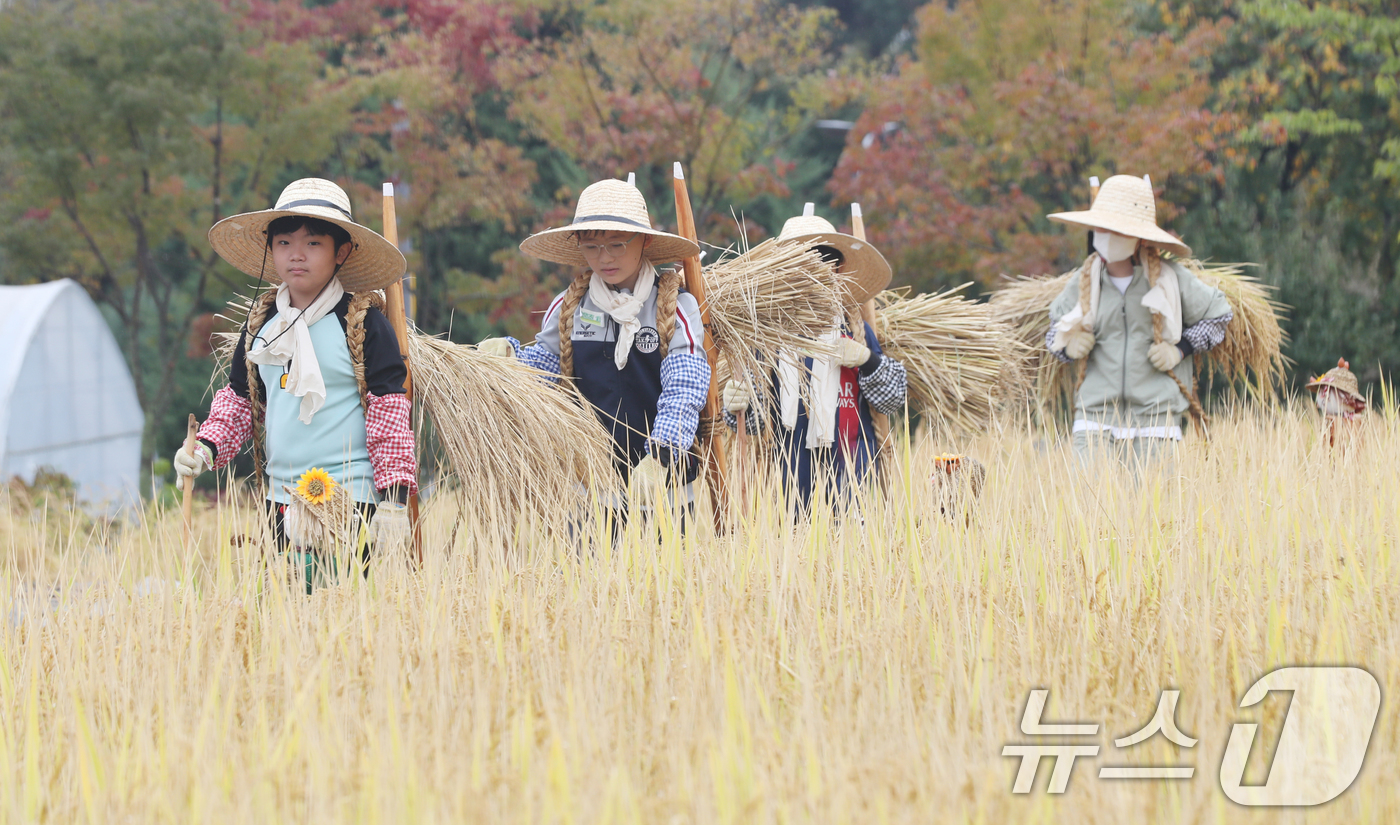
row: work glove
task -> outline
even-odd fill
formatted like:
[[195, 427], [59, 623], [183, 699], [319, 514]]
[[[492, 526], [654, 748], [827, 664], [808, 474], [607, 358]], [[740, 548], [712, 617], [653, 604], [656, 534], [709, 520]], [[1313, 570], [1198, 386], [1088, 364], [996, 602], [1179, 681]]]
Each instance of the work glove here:
[[748, 409], [752, 401], [752, 396], [746, 384], [730, 380], [725, 385], [722, 396], [723, 405], [726, 411], [736, 415]]
[[1151, 344], [1148, 351], [1148, 359], [1155, 368], [1163, 372], [1171, 372], [1183, 359], [1183, 353], [1177, 345], [1164, 342]]
[[507, 338], [495, 337], [485, 339], [478, 344], [477, 348], [480, 352], [501, 357], [509, 357], [513, 358], [515, 354], [514, 347]]
[[655, 456], [648, 455], [632, 469], [629, 480], [629, 489], [634, 500], [641, 502], [648, 502], [665, 489], [668, 478], [667, 470]]
[[407, 506], [394, 501], [386, 500], [378, 504], [369, 526], [369, 537], [376, 554], [384, 554], [401, 552], [408, 547], [411, 537], [411, 527]]
[[842, 337], [839, 341], [837, 352], [839, 362], [841, 367], [859, 367], [865, 364], [871, 357], [872, 353], [869, 347], [854, 339]]
[[174, 457], [173, 464], [180, 478], [188, 477], [194, 477], [211, 468], [213, 461], [213, 456], [208, 446], [197, 440], [189, 451], [183, 445]]
[[1063, 334], [1065, 356], [1073, 360], [1079, 360], [1085, 358], [1095, 345], [1095, 337], [1092, 332], [1077, 326]]

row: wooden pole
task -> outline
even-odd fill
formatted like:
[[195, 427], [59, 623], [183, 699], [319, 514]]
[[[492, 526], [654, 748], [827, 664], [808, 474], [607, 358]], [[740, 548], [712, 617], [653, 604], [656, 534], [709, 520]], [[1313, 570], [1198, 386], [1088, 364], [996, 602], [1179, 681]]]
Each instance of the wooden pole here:
[[[182, 477], [183, 496], [182, 507], [184, 543], [187, 550], [191, 548], [193, 533], [192, 515], [193, 499], [194, 475]], [[187, 455], [193, 455], [199, 423], [195, 415], [191, 413], [188, 417], [186, 438], [184, 442], [184, 450]]]
[[[891, 423], [888, 416], [871, 408], [871, 412], [877, 443], [875, 451], [876, 458], [890, 443]], [[859, 203], [851, 203], [852, 236], [863, 242], [867, 242], [862, 210]], [[878, 319], [875, 296], [873, 296], [861, 305], [861, 318], [873, 328], [877, 329]], [[852, 330], [853, 338], [860, 331]], [[859, 336], [856, 340], [863, 340]]]
[[[412, 383], [412, 368], [409, 356], [409, 345], [403, 279], [385, 288], [385, 313], [395, 332], [401, 354], [408, 372], [404, 384], [406, 396], [412, 409], [413, 392]], [[397, 248], [399, 245], [393, 182], [384, 182], [383, 187], [383, 219], [384, 237]], [[410, 522], [412, 530], [412, 556], [415, 563], [422, 565], [422, 547], [418, 496], [415, 492], [410, 494], [408, 504]], [[410, 427], [412, 418], [410, 411]]]
[[[699, 255], [684, 259], [683, 266], [686, 288], [697, 301], [706, 335], [705, 340], [706, 356], [712, 371], [711, 380], [703, 413], [701, 431], [702, 437], [701, 448], [711, 486], [716, 530], [722, 530], [729, 501], [726, 458], [724, 452], [714, 448], [714, 424], [720, 417], [720, 402], [716, 382], [719, 349], [711, 327], [709, 310]], [[698, 243], [698, 234], [681, 162], [675, 162], [673, 169], [673, 183], [679, 235]], [[741, 432], [745, 422], [740, 421]]]

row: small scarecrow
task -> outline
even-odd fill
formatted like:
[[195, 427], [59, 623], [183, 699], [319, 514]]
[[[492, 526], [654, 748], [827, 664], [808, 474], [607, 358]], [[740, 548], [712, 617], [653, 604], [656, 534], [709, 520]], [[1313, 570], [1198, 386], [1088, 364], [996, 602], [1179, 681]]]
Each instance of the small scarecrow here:
[[1344, 358], [1338, 360], [1338, 365], [1310, 381], [1306, 387], [1315, 393], [1315, 402], [1322, 416], [1326, 430], [1325, 441], [1329, 447], [1337, 447], [1340, 439], [1355, 430], [1367, 408], [1367, 401], [1359, 392], [1359, 385], [1355, 374], [1350, 371], [1348, 362]]
[[[684, 290], [681, 272], [656, 266], [700, 254], [698, 243], [652, 227], [645, 198], [634, 185], [616, 179], [593, 183], [580, 194], [573, 223], [534, 234], [520, 244], [525, 254], [579, 269], [568, 288], [551, 302], [534, 343], [525, 347], [515, 338], [488, 338], [478, 345], [481, 352], [518, 358], [527, 365], [574, 382], [614, 440], [614, 468], [642, 499], [669, 483], [683, 486], [684, 501], [691, 502], [699, 464], [691, 451], [710, 386], [711, 369], [705, 353], [705, 331], [696, 299]], [[609, 495], [604, 503], [612, 512], [614, 526], [626, 521], [626, 502]]]
[[1092, 229], [1094, 251], [1051, 305], [1046, 345], [1058, 360], [1079, 362], [1073, 429], [1074, 449], [1082, 457], [1106, 448], [1125, 459], [1150, 460], [1182, 438], [1181, 416], [1188, 411], [1203, 420], [1193, 390], [1192, 353], [1206, 351], [1222, 342], [1233, 312], [1222, 291], [1201, 282], [1188, 268], [1162, 255], [1190, 256], [1190, 247], [1157, 226], [1154, 193], [1148, 179], [1119, 174], [1106, 180], [1088, 211], [1050, 214], [1049, 220]]
[[[830, 221], [815, 215], [814, 204], [808, 203], [803, 215], [786, 220], [778, 239], [805, 244], [838, 270], [844, 309], [822, 341], [834, 355], [805, 358], [802, 371], [792, 357], [780, 358], [772, 376], [771, 398], [776, 399], [776, 409], [767, 411], [780, 424], [785, 483], [796, 488], [802, 507], [810, 505], [814, 473], [828, 473], [836, 490], [861, 481], [874, 464], [878, 446], [872, 411], [892, 416], [903, 410], [909, 393], [905, 365], [884, 354], [873, 328], [860, 317], [859, 307], [884, 289], [892, 278], [892, 269], [881, 253], [871, 243], [837, 231]], [[727, 423], [737, 428], [737, 415], [751, 406], [754, 394], [747, 381], [734, 379], [727, 382], [723, 394]], [[759, 415], [748, 415], [746, 424], [750, 435], [759, 432]], [[807, 393], [802, 392], [802, 381], [808, 380]]]
[[[194, 444], [177, 452], [173, 463], [182, 477], [226, 466], [251, 437], [256, 476], [265, 489], [279, 550], [310, 544], [309, 536], [323, 527], [339, 530], [340, 519], [312, 525], [299, 517], [308, 498], [294, 490], [308, 488], [320, 515], [328, 503], [347, 502], [369, 526], [370, 541], [379, 551], [406, 547], [410, 532], [406, 501], [416, 489], [415, 443], [404, 385], [408, 375], [393, 327], [382, 311], [382, 298], [375, 292], [400, 280], [407, 263], [395, 245], [353, 220], [347, 193], [331, 181], [308, 177], [286, 186], [273, 209], [233, 216], [220, 221], [208, 232], [211, 245], [227, 263], [277, 288], [255, 296], [234, 350], [228, 384], [217, 392]], [[297, 501], [297, 513], [287, 525], [288, 506]]]

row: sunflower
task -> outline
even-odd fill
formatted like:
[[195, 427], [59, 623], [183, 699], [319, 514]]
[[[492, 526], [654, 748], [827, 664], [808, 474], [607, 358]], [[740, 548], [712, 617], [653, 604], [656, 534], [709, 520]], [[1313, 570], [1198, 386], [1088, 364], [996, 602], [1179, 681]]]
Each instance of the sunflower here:
[[337, 485], [333, 478], [323, 469], [313, 467], [302, 475], [297, 483], [296, 492], [310, 504], [321, 504], [331, 499]]

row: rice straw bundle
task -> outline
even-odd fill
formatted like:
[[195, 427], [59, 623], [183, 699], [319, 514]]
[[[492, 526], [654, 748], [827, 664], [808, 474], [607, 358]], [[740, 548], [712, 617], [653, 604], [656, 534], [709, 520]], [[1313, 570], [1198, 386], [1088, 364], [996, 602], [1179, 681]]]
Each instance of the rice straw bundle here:
[[831, 329], [843, 306], [836, 268], [800, 242], [771, 239], [740, 254], [704, 268], [711, 322], [710, 332], [722, 350], [730, 375], [746, 374], [755, 378], [755, 392], [761, 397], [769, 391], [768, 381], [757, 379], [772, 369], [779, 351], [802, 355], [822, 354], [823, 350], [817, 339]]
[[[1287, 361], [1281, 350], [1286, 338], [1279, 321], [1285, 308], [1271, 299], [1270, 287], [1244, 274], [1240, 265], [1208, 265], [1196, 259], [1178, 259], [1174, 261], [1187, 268], [1205, 284], [1221, 289], [1235, 314], [1222, 343], [1196, 358], [1205, 374], [1223, 376], [1233, 389], [1243, 388], [1247, 394], [1261, 401], [1282, 388]], [[1062, 275], [1018, 278], [995, 292], [989, 302], [994, 318], [1008, 326], [1016, 340], [1029, 349], [1024, 375], [1033, 389], [1035, 405], [1043, 415], [1053, 415], [1073, 409], [1074, 368], [1050, 355], [1045, 342], [1050, 326], [1048, 307], [1078, 273], [1077, 269]]]
[[1205, 283], [1220, 288], [1235, 313], [1227, 328], [1224, 340], [1205, 354], [1205, 370], [1211, 377], [1220, 373], [1231, 386], [1243, 386], [1247, 392], [1258, 400], [1263, 400], [1284, 387], [1288, 360], [1281, 352], [1287, 337], [1279, 322], [1287, 308], [1272, 299], [1272, 287], [1244, 274], [1241, 265], [1208, 265], [1196, 259], [1179, 261]]
[[[442, 451], [448, 472], [459, 480], [464, 512], [497, 515], [501, 526], [510, 529], [520, 515], [529, 515], [541, 522], [556, 522], [573, 511], [580, 498], [575, 484], [584, 482], [604, 497], [612, 491], [608, 485], [621, 483], [612, 465], [613, 439], [571, 386], [545, 381], [541, 373], [513, 359], [484, 355], [475, 349], [410, 330], [409, 340], [416, 408], [427, 415], [434, 439]], [[216, 335], [217, 375], [222, 375], [236, 345], [238, 332]], [[230, 302], [232, 319], [241, 322], [248, 309], [247, 300]], [[419, 417], [420, 456], [427, 450]]]
[[909, 374], [909, 405], [924, 415], [932, 427], [946, 433], [974, 433], [984, 431], [1003, 402], [1019, 394], [1025, 348], [1013, 338], [1007, 326], [994, 320], [988, 305], [959, 295], [966, 285], [942, 293], [908, 296], [907, 290], [882, 292], [877, 298], [878, 316], [876, 335], [885, 353], [904, 364]]
[[581, 402], [572, 386], [545, 381], [544, 374], [513, 359], [486, 355], [473, 348], [414, 332], [409, 338], [416, 401], [426, 413], [452, 473], [459, 479], [466, 513], [506, 512], [508, 520], [525, 513], [547, 523], [572, 513], [580, 497], [576, 485], [583, 482], [605, 498], [620, 480], [613, 467], [613, 441], [591, 410]]
[[1020, 386], [1030, 395], [1033, 406], [1042, 416], [1052, 414], [1055, 410], [1072, 408], [1074, 375], [1070, 367], [1050, 354], [1045, 345], [1045, 338], [1050, 326], [1048, 307], [1076, 274], [1078, 270], [1058, 276], [1020, 277], [993, 293], [988, 305], [991, 318], [1005, 327], [1010, 335], [1020, 346], [1023, 354]]

